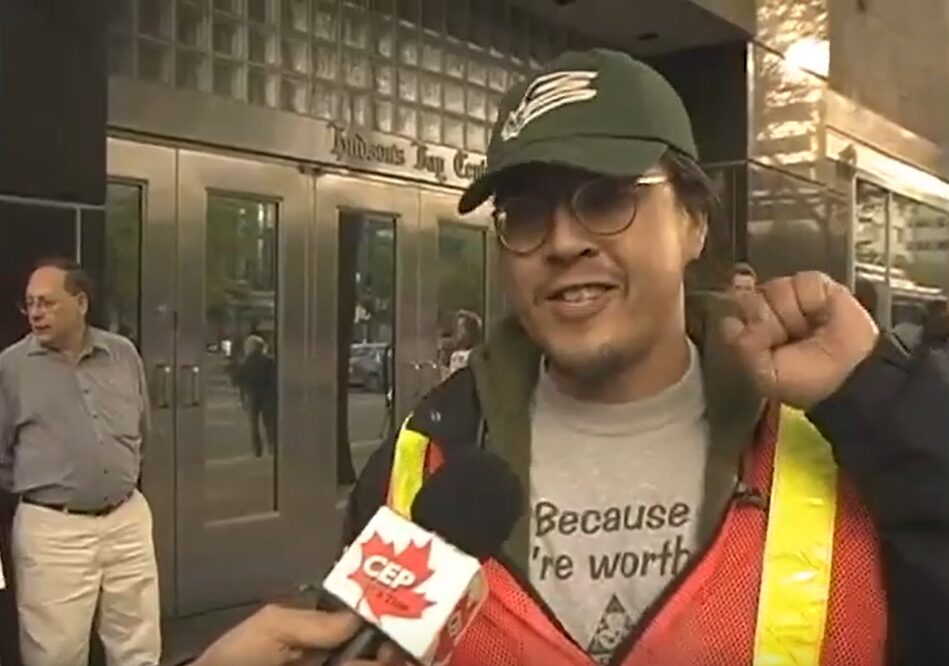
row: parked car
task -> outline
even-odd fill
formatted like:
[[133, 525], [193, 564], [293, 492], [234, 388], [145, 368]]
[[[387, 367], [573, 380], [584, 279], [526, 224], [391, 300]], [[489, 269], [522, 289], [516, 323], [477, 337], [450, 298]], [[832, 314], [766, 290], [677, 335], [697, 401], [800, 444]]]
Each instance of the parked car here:
[[353, 343], [350, 348], [349, 369], [349, 385], [360, 387], [370, 392], [384, 392], [387, 388], [387, 381], [388, 374], [386, 361], [391, 355], [391, 346], [387, 343]]

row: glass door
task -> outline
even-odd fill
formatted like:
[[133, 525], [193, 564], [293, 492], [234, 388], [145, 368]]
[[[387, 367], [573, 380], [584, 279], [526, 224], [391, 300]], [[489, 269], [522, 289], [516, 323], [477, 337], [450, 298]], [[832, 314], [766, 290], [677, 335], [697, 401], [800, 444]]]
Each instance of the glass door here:
[[458, 192], [425, 189], [421, 191], [420, 208], [421, 245], [419, 329], [422, 342], [420, 365], [422, 369], [421, 387], [425, 392], [466, 364], [469, 352], [486, 338], [491, 326], [504, 312], [503, 298], [496, 271], [498, 250], [487, 206], [463, 217], [457, 213]]
[[320, 526], [321, 517], [331, 512], [333, 491], [320, 482], [320, 468], [324, 464], [311, 415], [311, 348], [308, 342], [312, 197], [312, 179], [293, 167], [179, 150], [178, 225], [178, 314], [176, 332], [176, 415], [178, 526], [178, 600], [181, 613], [228, 607], [286, 590], [289, 584], [315, 578], [334, 550]]
[[144, 454], [142, 485], [152, 507], [164, 615], [175, 617], [235, 606], [287, 591], [295, 584], [317, 578], [334, 555], [335, 545], [329, 538], [335, 485], [321, 475], [325, 457], [310, 414], [312, 350], [308, 328], [311, 324], [313, 179], [290, 167], [113, 139], [108, 144], [109, 182], [105, 225], [82, 227], [80, 254], [85, 262], [95, 264], [101, 287], [95, 314], [97, 323], [129, 337], [140, 347], [146, 369], [152, 405], [152, 429]]

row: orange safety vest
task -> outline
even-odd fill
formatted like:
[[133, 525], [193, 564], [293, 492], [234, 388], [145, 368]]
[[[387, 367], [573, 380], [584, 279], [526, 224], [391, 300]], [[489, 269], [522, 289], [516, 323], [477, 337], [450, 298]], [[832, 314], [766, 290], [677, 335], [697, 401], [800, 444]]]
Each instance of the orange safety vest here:
[[[877, 537], [870, 518], [853, 489], [838, 477], [828, 444], [800, 411], [785, 408], [769, 410], [759, 426], [755, 444], [745, 466], [744, 482], [768, 497], [767, 510], [733, 501], [715, 538], [649, 621], [625, 654], [616, 654], [612, 663], [632, 666], [882, 666], [885, 653], [886, 615]], [[589, 666], [595, 662], [558, 628], [509, 571], [493, 560], [485, 564], [491, 595], [450, 659], [451, 666]], [[397, 440], [388, 493], [388, 506], [406, 516], [425, 476], [441, 463], [441, 452], [426, 436], [403, 426]]]

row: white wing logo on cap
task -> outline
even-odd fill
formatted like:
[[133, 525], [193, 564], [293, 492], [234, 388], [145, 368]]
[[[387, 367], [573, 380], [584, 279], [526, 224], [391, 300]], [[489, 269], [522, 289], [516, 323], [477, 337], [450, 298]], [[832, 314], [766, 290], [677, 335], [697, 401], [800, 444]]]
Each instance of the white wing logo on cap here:
[[592, 84], [599, 74], [595, 71], [557, 71], [539, 77], [530, 84], [517, 107], [510, 112], [501, 129], [500, 134], [502, 140], [507, 141], [517, 137], [525, 126], [540, 116], [565, 105], [589, 100], [597, 96], [597, 90]]

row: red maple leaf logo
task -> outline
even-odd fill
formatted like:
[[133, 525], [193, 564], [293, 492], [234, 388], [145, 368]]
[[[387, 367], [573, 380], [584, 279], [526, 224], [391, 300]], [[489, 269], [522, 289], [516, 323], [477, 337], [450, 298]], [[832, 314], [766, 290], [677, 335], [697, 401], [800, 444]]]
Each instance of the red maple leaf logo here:
[[380, 619], [385, 615], [410, 619], [418, 619], [425, 610], [434, 603], [414, 590], [430, 578], [433, 572], [429, 567], [431, 540], [420, 546], [411, 541], [402, 552], [396, 553], [392, 544], [385, 541], [376, 533], [369, 540], [359, 545], [361, 552], [361, 561], [355, 571], [347, 576], [361, 588], [365, 602], [374, 616]]
[[472, 595], [467, 595], [459, 600], [449, 617], [448, 621], [440, 633], [435, 653], [433, 659], [434, 664], [445, 664], [456, 647], [459, 636], [464, 628], [468, 625], [477, 606], [477, 599]]

